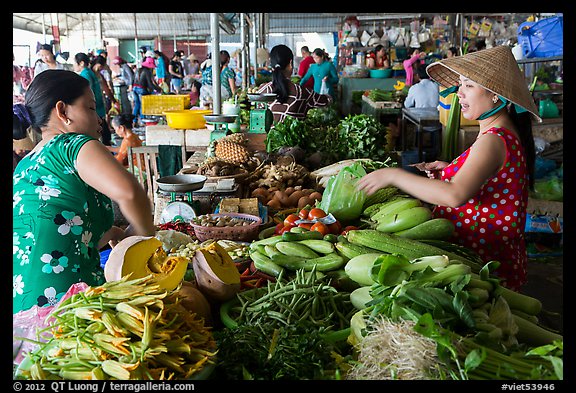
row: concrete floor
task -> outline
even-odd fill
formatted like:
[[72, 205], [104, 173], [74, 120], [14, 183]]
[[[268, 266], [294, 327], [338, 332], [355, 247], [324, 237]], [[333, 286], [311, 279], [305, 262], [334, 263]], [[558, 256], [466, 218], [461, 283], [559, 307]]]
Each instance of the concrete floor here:
[[529, 259], [528, 268], [528, 282], [520, 292], [540, 300], [543, 305], [543, 309], [538, 317], [542, 325], [561, 334], [563, 333], [563, 256], [555, 257], [535, 258]]

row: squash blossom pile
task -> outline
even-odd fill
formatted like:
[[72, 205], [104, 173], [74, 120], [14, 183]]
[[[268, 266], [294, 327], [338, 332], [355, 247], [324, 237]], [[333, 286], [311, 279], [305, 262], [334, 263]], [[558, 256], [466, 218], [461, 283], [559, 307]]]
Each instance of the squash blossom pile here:
[[151, 275], [145, 277], [129, 280], [129, 276], [95, 287], [88, 287], [85, 291], [74, 295], [64, 301], [50, 314], [48, 327], [41, 334], [40, 347], [28, 354], [33, 366], [22, 375], [27, 379], [83, 379], [156, 380], [187, 379], [193, 377], [207, 365], [214, 362], [216, 347], [211, 331], [197, 315], [189, 312], [180, 303], [178, 288], [171, 292], [161, 288]]

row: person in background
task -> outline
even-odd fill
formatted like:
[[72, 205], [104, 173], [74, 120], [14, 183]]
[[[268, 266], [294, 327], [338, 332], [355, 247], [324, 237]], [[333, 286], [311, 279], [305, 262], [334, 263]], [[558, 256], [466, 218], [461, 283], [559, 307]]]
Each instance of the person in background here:
[[439, 104], [439, 85], [432, 81], [426, 71], [425, 67], [421, 65], [417, 67], [417, 71], [415, 79], [416, 83], [411, 86], [405, 99], [404, 104], [405, 108], [437, 108]]
[[501, 284], [517, 292], [526, 282], [527, 254], [524, 234], [529, 190], [534, 188], [535, 147], [533, 138], [531, 113], [536, 120], [541, 121], [538, 110], [510, 48], [503, 45], [432, 63], [426, 68], [430, 77], [444, 88], [440, 94], [445, 95], [456, 92], [462, 108], [462, 116], [470, 120], [479, 120], [479, 134], [472, 146], [449, 163], [441, 161], [420, 164], [417, 168], [426, 172], [428, 177], [411, 173], [400, 168], [379, 169], [361, 178], [357, 187], [370, 195], [382, 187], [395, 186], [404, 192], [435, 206], [433, 210], [433, 216], [446, 218], [454, 222], [455, 232], [450, 241], [475, 251], [486, 263], [496, 260], [501, 264], [493, 273], [501, 280]]
[[147, 54], [151, 55], [154, 59], [156, 64], [155, 73], [155, 79], [158, 85], [161, 86], [165, 93], [168, 93], [170, 90], [169, 86], [170, 84], [170, 76], [168, 72], [168, 65], [170, 61], [166, 55], [162, 52], [158, 50], [148, 51]]
[[168, 67], [170, 78], [171, 76], [170, 85], [170, 91], [176, 94], [180, 94], [181, 90], [182, 82], [184, 76], [183, 73], [183, 67], [181, 61], [181, 52], [176, 51], [173, 55]]
[[193, 80], [191, 85], [190, 94], [190, 99], [191, 105], [192, 107], [199, 106], [200, 104], [200, 92], [202, 85], [199, 81], [195, 80]]
[[374, 48], [375, 62], [375, 68], [378, 69], [386, 68], [390, 68], [390, 63], [387, 54], [386, 49], [383, 45], [379, 44]]
[[207, 107], [211, 105], [213, 99], [212, 98], [213, 89], [212, 82], [212, 69], [211, 54], [209, 53], [204, 61], [200, 64], [201, 75], [201, 79], [200, 100], [202, 106]]
[[333, 62], [329, 60], [328, 56], [324, 50], [320, 48], [316, 48], [312, 54], [315, 63], [310, 65], [310, 67], [307, 72], [301, 80], [300, 85], [304, 86], [310, 77], [314, 77], [314, 91], [321, 94], [322, 84], [324, 82], [328, 89], [328, 94], [334, 98], [335, 97], [334, 85], [338, 83], [339, 80], [336, 68]]
[[109, 120], [110, 122], [110, 111], [113, 107], [118, 114], [120, 111], [120, 104], [115, 96], [113, 85], [111, 87], [111, 82], [107, 81], [105, 75], [107, 75], [109, 67], [106, 62], [106, 60], [102, 55], [97, 55], [91, 62], [91, 67], [95, 74], [98, 76], [103, 94], [105, 105], [105, 121], [107, 125], [105, 133], [103, 136], [103, 143], [109, 147], [111, 139]]
[[101, 65], [100, 73], [103, 75], [104, 79], [108, 84], [110, 91], [114, 92], [113, 79], [113, 73], [108, 63], [108, 53], [105, 49], [101, 49], [96, 51], [96, 57]]
[[116, 81], [120, 84], [120, 97], [122, 113], [132, 113], [132, 106], [130, 101], [128, 98], [132, 91], [132, 87], [134, 80], [134, 73], [132, 69], [128, 63], [120, 56], [116, 56], [113, 61], [113, 65], [118, 65], [120, 68], [120, 73], [115, 77]]
[[135, 78], [133, 87], [134, 97], [134, 105], [133, 109], [134, 123], [134, 127], [139, 127], [142, 115], [141, 110], [142, 96], [150, 94], [154, 92], [162, 93], [162, 88], [154, 81], [153, 71], [156, 67], [156, 65], [153, 58], [148, 57], [142, 62], [142, 66], [135, 74]]
[[313, 108], [324, 107], [329, 106], [334, 101], [330, 95], [320, 94], [299, 84], [292, 82], [291, 78], [293, 71], [293, 53], [291, 49], [285, 45], [276, 45], [270, 52], [270, 59], [272, 66], [272, 81], [262, 85], [258, 91], [261, 94], [277, 94], [276, 100], [270, 103], [269, 107], [273, 114], [275, 124], [281, 122], [288, 116], [300, 119], [305, 118], [308, 111]]
[[221, 99], [225, 100], [234, 96], [236, 92], [236, 73], [229, 67], [230, 57], [229, 51], [224, 50], [220, 50], [220, 60], [221, 66], [220, 79], [222, 87], [221, 90]]
[[446, 57], [444, 58], [449, 58], [453, 57], [458, 56], [458, 49], [454, 46], [450, 46], [452, 47], [449, 47], [446, 53]]
[[18, 100], [23, 100], [23, 96], [25, 91], [22, 80], [23, 80], [24, 73], [20, 67], [14, 63], [15, 59], [15, 56], [13, 52], [13, 97], [18, 97]]
[[[23, 128], [31, 126], [41, 130], [42, 139], [27, 156], [19, 162], [13, 174], [13, 314], [37, 306], [42, 307], [55, 305], [73, 283], [83, 282], [94, 287], [105, 282], [99, 251], [107, 245], [114, 247], [121, 240], [130, 235], [153, 236], [155, 232], [150, 201], [135, 177], [119, 164], [99, 140], [102, 120], [95, 110], [94, 95], [87, 80], [74, 72], [65, 70], [46, 70], [35, 77], [27, 92], [23, 107], [25, 111], [18, 120], [24, 123]], [[113, 225], [114, 217], [112, 201], [116, 202], [130, 225], [124, 230]]]
[[109, 126], [106, 120], [106, 108], [101, 85], [101, 79], [93, 70], [90, 66], [90, 60], [87, 54], [80, 52], [74, 56], [74, 71], [87, 80], [94, 96], [95, 102], [95, 111], [102, 120], [101, 129], [102, 127], [101, 136], [101, 140], [104, 145], [109, 146], [111, 145], [111, 135]]
[[13, 105], [13, 172], [17, 165], [34, 147], [41, 139], [40, 131], [30, 126], [30, 121], [28, 113], [22, 101], [21, 103], [17, 103]]
[[[132, 127], [133, 127], [134, 117], [132, 114], [122, 114], [112, 118], [111, 123], [113, 129], [116, 134], [122, 138], [122, 141], [119, 147], [108, 147], [108, 150], [115, 153], [115, 159], [126, 168], [129, 166], [128, 159], [128, 151], [129, 147], [137, 147], [142, 146], [142, 141], [138, 135], [134, 133]], [[135, 158], [133, 164], [136, 165], [136, 161]]]
[[417, 66], [416, 62], [420, 63], [424, 58], [427, 54], [425, 52], [421, 52], [419, 48], [412, 48], [412, 47], [408, 49], [408, 58], [403, 61], [403, 66], [406, 74], [405, 83], [407, 87], [413, 86], [414, 80], [414, 73]]
[[193, 53], [188, 56], [189, 63], [190, 62], [188, 71], [190, 75], [195, 76], [199, 75], [200, 71], [200, 64], [194, 53]]
[[198, 59], [193, 59], [195, 60], [192, 60], [191, 70], [192, 74], [195, 78], [198, 78], [199, 75], [201, 75], [200, 66]]
[[51, 45], [47, 44], [41, 44], [37, 52], [38, 60], [35, 65], [34, 70], [34, 77], [46, 70], [51, 69], [64, 69], [63, 64], [57, 62], [54, 54]]
[[[314, 58], [313, 58], [308, 46], [302, 46], [301, 50], [302, 58], [299, 64], [298, 69], [298, 75], [302, 78], [307, 74], [310, 65], [314, 63]], [[314, 89], [314, 79], [312, 75], [303, 86], [312, 90]]]

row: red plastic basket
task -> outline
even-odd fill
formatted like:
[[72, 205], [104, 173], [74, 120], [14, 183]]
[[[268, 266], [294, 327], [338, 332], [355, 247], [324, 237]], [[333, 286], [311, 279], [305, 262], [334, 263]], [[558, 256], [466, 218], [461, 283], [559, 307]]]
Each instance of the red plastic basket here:
[[221, 239], [250, 242], [257, 238], [262, 220], [260, 217], [254, 215], [238, 213], [224, 213], [220, 214], [210, 214], [211, 217], [219, 217], [226, 216], [234, 218], [238, 218], [251, 223], [248, 225], [229, 227], [204, 226], [193, 223], [190, 223], [194, 229], [195, 234], [199, 241], [203, 242], [210, 239], [217, 240], [223, 240]]

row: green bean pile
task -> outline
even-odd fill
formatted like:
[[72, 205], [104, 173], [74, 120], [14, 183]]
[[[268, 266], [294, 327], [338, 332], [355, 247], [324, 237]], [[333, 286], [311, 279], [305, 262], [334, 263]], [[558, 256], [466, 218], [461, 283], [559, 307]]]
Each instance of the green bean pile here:
[[306, 321], [311, 322], [317, 326], [335, 330], [349, 328], [350, 320], [355, 311], [348, 292], [338, 292], [334, 287], [330, 285], [328, 276], [319, 274], [314, 270], [307, 272], [301, 269], [296, 271], [295, 277], [289, 281], [278, 279], [275, 283], [269, 282], [266, 287], [241, 292], [237, 294], [238, 301], [230, 307], [229, 315], [235, 316], [235, 324], [273, 324], [277, 326], [296, 324]]

